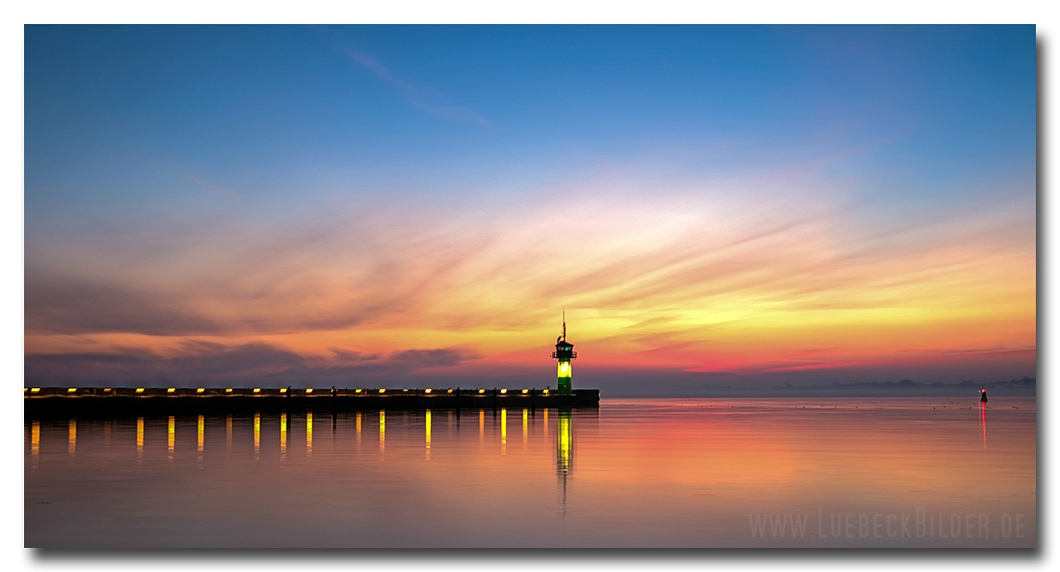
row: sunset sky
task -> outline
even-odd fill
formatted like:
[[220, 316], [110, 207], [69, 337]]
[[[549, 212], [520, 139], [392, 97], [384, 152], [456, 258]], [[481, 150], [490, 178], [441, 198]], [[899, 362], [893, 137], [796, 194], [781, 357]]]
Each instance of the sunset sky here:
[[677, 26], [134, 27], [29, 25], [25, 30], [25, 366], [26, 384], [384, 386], [556, 386], [552, 352], [564, 308], [575, 349], [574, 385], [630, 394], [696, 394], [710, 387], [913, 380], [927, 383], [1036, 377], [1036, 63], [1034, 26]]

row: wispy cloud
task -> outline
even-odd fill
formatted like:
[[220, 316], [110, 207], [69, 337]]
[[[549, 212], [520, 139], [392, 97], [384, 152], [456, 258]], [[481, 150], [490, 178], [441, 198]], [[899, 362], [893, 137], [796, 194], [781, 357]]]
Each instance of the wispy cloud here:
[[373, 73], [401, 95], [408, 103], [422, 110], [442, 118], [469, 121], [488, 127], [489, 123], [483, 115], [471, 109], [454, 103], [438, 90], [427, 86], [417, 85], [407, 80], [396, 77], [388, 68], [372, 57], [352, 51], [346, 50], [347, 55], [365, 69]]

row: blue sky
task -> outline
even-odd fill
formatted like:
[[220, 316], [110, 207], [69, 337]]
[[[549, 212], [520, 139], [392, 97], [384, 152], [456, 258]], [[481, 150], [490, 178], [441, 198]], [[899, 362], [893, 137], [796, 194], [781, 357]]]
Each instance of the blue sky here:
[[[1034, 324], [1036, 61], [1034, 26], [26, 26], [25, 36], [26, 355], [65, 356], [138, 351], [169, 358], [208, 343], [236, 349], [258, 343], [306, 359], [329, 359], [329, 350], [374, 352], [445, 351], [504, 367], [527, 367], [532, 341], [510, 341], [482, 324], [508, 316], [534, 336], [547, 325], [521, 323], [519, 304], [564, 304], [552, 286], [560, 275], [573, 280], [567, 306], [591, 324], [585, 335], [609, 347], [608, 367], [633, 351], [653, 356], [635, 366], [692, 372], [724, 363], [738, 373], [799, 367], [806, 355], [830, 354], [833, 364], [870, 364], [886, 358], [837, 342], [835, 307], [821, 315], [818, 334], [774, 330], [832, 299], [890, 335], [875, 341], [882, 352], [1011, 352], [988, 375], [1033, 376]], [[710, 340], [726, 327], [747, 348], [763, 335], [791, 360], [764, 366], [761, 357], [723, 358]], [[561, 238], [587, 259], [569, 267], [537, 260], [536, 242]], [[955, 336], [948, 344], [920, 340], [901, 346], [919, 325], [883, 319], [913, 313]], [[471, 354], [441, 334], [477, 319], [483, 330]], [[628, 332], [654, 315], [669, 317], [673, 330], [654, 332], [651, 344]], [[409, 331], [376, 347], [360, 337], [394, 322]], [[819, 265], [796, 286], [778, 270], [786, 260], [806, 260], [794, 273]], [[760, 244], [723, 264], [711, 257], [725, 245]], [[782, 316], [772, 312], [810, 291], [821, 297]], [[124, 312], [185, 324], [178, 328], [147, 327]], [[947, 310], [935, 295], [956, 288], [967, 294]], [[638, 286], [641, 296], [618, 292], [657, 271], [657, 282]], [[496, 297], [458, 317], [460, 301]], [[995, 311], [998, 299], [1017, 299], [1019, 305]], [[300, 306], [317, 297], [322, 307]]]

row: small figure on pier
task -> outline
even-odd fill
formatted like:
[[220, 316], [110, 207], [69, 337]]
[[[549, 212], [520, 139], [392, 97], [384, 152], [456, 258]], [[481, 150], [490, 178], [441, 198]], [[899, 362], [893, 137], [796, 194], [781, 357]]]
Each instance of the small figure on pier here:
[[985, 403], [988, 401], [986, 392], [985, 388], [980, 391], [981, 395], [981, 403]]

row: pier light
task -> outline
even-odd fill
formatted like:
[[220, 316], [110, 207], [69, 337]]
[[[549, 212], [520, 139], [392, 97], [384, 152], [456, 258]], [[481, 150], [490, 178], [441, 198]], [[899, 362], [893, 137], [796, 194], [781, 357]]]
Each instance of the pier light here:
[[426, 388], [425, 391], [426, 394], [430, 394], [432, 390], [430, 388]]
[[168, 388], [167, 391], [168, 394], [172, 394], [175, 393], [175, 388]]
[[529, 389], [523, 389], [521, 393], [524, 394], [528, 394]]
[[205, 388], [197, 388], [196, 393], [199, 394], [203, 394], [205, 390]]
[[24, 387], [24, 393], [26, 393], [30, 390], [29, 389], [28, 387]]
[[501, 394], [505, 394], [507, 393], [507, 389], [506, 388], [502, 388], [500, 391]]
[[362, 393], [362, 389], [358, 388], [359, 389], [355, 389], [355, 393], [358, 394]]
[[287, 388], [280, 388], [279, 392], [282, 394], [285, 394], [287, 392]]
[[38, 393], [40, 392], [40, 388], [38, 387], [34, 388], [31, 388], [30, 391], [32, 393]]
[[76, 393], [77, 389], [78, 388], [70, 387], [72, 388], [68, 388], [68, 393]]
[[549, 394], [549, 390], [548, 389], [544, 389], [543, 392], [544, 395], [548, 395]]
[[384, 394], [386, 390], [384, 389], [379, 389], [379, 394]]
[[142, 394], [145, 390], [144, 388], [140, 387], [135, 389], [135, 393], [138, 394]]
[[450, 394], [454, 393], [453, 392], [453, 389], [448, 389], [447, 393]]
[[226, 388], [225, 391], [225, 393], [229, 394], [233, 392], [233, 389], [231, 388]]
[[307, 388], [305, 391], [306, 394], [312, 394], [313, 390], [312, 388]]
[[405, 389], [402, 390], [403, 393], [407, 393], [409, 391], [407, 388]]
[[253, 391], [254, 394], [259, 394], [261, 390], [259, 389], [261, 388], [254, 388]]
[[485, 393], [485, 389], [479, 389], [478, 392], [479, 394], [483, 394]]
[[104, 393], [109, 393], [111, 392], [111, 388], [107, 387], [106, 386], [103, 390]]

